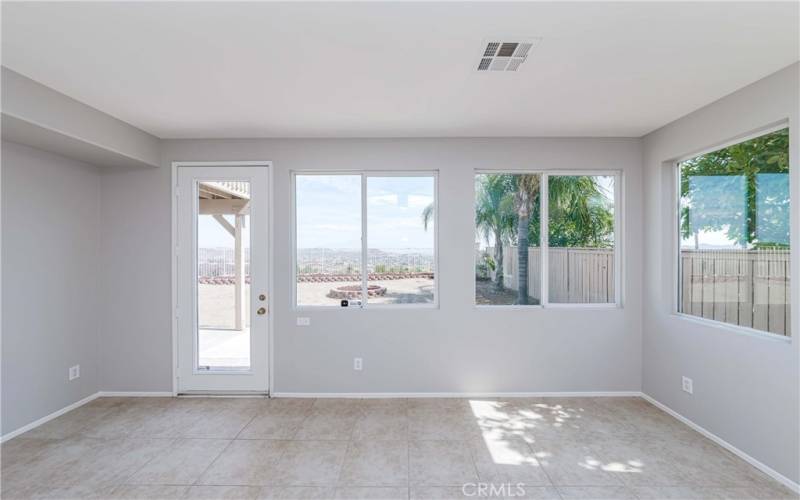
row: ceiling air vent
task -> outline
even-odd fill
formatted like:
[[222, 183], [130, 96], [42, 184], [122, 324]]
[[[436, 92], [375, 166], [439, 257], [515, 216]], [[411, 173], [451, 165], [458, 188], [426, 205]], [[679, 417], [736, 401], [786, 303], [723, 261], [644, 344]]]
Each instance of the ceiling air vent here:
[[518, 71], [519, 67], [526, 59], [531, 49], [538, 43], [539, 39], [517, 39], [506, 41], [498, 41], [494, 40], [484, 42], [482, 53], [480, 60], [477, 66], [477, 71]]

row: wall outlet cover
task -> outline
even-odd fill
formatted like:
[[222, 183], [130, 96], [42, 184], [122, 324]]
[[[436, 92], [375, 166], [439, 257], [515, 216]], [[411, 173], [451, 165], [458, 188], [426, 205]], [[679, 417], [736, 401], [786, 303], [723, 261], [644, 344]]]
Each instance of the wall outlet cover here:
[[299, 326], [310, 326], [311, 322], [310, 317], [297, 317], [296, 320], [296, 325]]
[[683, 378], [682, 376], [682, 390], [690, 394], [693, 394], [693, 380], [690, 378], [684, 376]]
[[362, 358], [354, 358], [353, 367], [353, 369], [357, 371], [361, 371], [363, 368], [363, 362]]

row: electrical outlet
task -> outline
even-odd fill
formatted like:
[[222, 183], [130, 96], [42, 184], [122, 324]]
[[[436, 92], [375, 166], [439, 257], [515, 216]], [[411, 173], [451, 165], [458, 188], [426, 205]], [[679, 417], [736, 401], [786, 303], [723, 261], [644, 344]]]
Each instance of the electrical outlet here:
[[76, 365], [69, 368], [68, 376], [70, 382], [71, 381], [80, 377], [80, 365]]
[[684, 376], [682, 378], [682, 390], [690, 394], [693, 394], [693, 383], [692, 379]]
[[310, 326], [311, 322], [309, 317], [297, 317], [296, 320], [296, 325], [299, 326]]
[[354, 358], [353, 365], [353, 369], [357, 371], [361, 371], [363, 368], [363, 362], [362, 358]]

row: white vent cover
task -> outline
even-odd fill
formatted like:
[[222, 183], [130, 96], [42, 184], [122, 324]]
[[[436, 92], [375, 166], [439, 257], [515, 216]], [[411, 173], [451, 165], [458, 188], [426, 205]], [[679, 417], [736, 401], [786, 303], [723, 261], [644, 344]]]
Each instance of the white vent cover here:
[[519, 67], [527, 58], [530, 52], [538, 43], [539, 39], [534, 38], [520, 39], [498, 38], [484, 41], [481, 51], [481, 56], [477, 65], [477, 71], [481, 72], [486, 71], [490, 72], [495, 71], [518, 71]]

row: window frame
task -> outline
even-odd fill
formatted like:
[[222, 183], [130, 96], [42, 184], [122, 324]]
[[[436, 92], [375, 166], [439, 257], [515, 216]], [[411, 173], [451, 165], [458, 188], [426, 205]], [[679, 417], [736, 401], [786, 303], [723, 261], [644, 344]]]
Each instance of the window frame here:
[[[682, 297], [681, 281], [683, 270], [681, 259], [681, 210], [680, 189], [682, 177], [681, 172], [681, 163], [709, 153], [715, 152], [780, 130], [789, 129], [791, 143], [791, 129], [788, 120], [781, 121], [755, 130], [681, 156], [663, 163], [671, 167], [673, 177], [671, 198], [672, 220], [671, 228], [672, 236], [672, 261], [673, 265], [672, 280], [673, 291], [670, 315], [680, 320], [711, 328], [723, 330], [736, 334], [756, 337], [769, 340], [789, 343], [793, 342], [794, 331], [791, 335], [782, 335], [754, 328], [702, 317], [682, 312], [680, 308]], [[791, 178], [792, 162], [790, 146], [789, 152], [790, 158], [789, 164], [790, 200], [791, 207]], [[788, 303], [790, 318], [795, 311], [792, 310], [792, 302], [791, 297]], [[794, 265], [791, 249], [789, 255], [789, 264], [791, 270]]]
[[[473, 291], [472, 296], [473, 308], [485, 310], [590, 309], [622, 309], [624, 305], [624, 273], [622, 256], [624, 248], [624, 202], [623, 198], [624, 188], [624, 171], [620, 169], [551, 169], [545, 170], [523, 169], [475, 169], [473, 173], [472, 214], [473, 234], [475, 230], [475, 177], [479, 175], [504, 174], [514, 175], [529, 174], [541, 176], [540, 187], [540, 255], [541, 269], [545, 270], [540, 277], [541, 297], [540, 304], [528, 305], [509, 304], [503, 305], [477, 304], [475, 300], [477, 286], [473, 277]], [[551, 176], [605, 176], [614, 178], [614, 266], [615, 302], [571, 303], [554, 303], [549, 301], [549, 181]], [[477, 262], [477, 257], [473, 251], [473, 273]]]
[[[294, 311], [385, 310], [439, 309], [439, 210], [438, 170], [325, 170], [315, 169], [313, 170], [290, 170], [291, 200], [292, 278], [292, 303]], [[433, 257], [434, 269], [434, 297], [432, 303], [369, 304], [367, 296], [368, 274], [367, 270], [368, 238], [367, 181], [371, 177], [431, 177], [433, 181], [434, 208], [433, 223], [434, 253]], [[297, 176], [314, 176], [324, 176], [359, 176], [361, 184], [361, 244], [362, 304], [348, 307], [298, 304], [297, 287], [298, 272], [297, 263], [297, 203], [296, 180]]]

